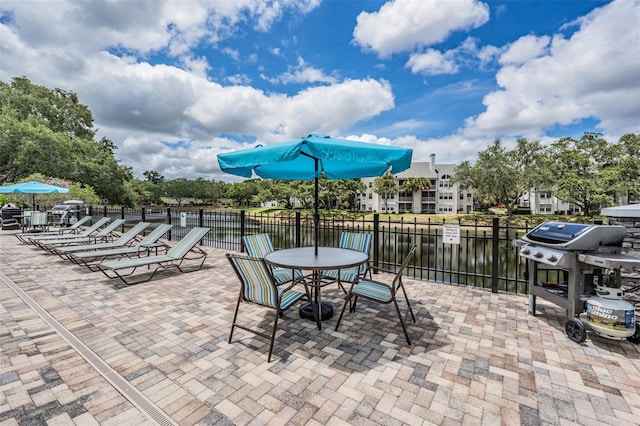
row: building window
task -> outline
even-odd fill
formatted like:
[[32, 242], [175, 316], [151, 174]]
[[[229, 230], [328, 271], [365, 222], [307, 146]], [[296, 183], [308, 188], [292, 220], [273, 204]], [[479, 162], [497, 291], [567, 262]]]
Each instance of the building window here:
[[440, 180], [439, 185], [439, 187], [444, 188], [449, 188], [450, 186], [450, 182], [451, 176], [447, 175], [443, 175]]

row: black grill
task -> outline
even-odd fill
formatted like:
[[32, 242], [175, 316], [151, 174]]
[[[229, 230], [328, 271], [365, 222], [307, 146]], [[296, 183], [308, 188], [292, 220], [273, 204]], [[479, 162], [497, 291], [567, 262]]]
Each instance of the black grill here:
[[[622, 226], [592, 225], [550, 221], [540, 225], [517, 241], [520, 256], [527, 259], [527, 268], [528, 290], [530, 298], [529, 309], [530, 313], [535, 314], [536, 295], [546, 299], [566, 309], [571, 318], [582, 312], [584, 303], [593, 292], [594, 284], [605, 275], [606, 270], [617, 270], [617, 276], [621, 268], [640, 268], [640, 258], [621, 254], [622, 242], [627, 234], [627, 229]], [[549, 271], [560, 271], [557, 275], [563, 278], [558, 283], [551, 285], [542, 277], [549, 276]]]

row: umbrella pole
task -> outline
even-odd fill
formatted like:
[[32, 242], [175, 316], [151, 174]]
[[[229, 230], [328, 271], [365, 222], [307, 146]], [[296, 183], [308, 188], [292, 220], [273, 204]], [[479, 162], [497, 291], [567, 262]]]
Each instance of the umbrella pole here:
[[314, 157], [315, 169], [314, 192], [314, 218], [313, 216], [314, 224], [314, 239], [315, 255], [318, 256], [319, 224], [318, 199], [318, 194], [319, 190], [318, 185], [318, 159]]

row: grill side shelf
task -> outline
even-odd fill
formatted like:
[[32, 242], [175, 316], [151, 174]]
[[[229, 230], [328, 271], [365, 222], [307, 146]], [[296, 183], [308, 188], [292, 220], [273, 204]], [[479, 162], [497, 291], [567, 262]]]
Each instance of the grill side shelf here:
[[593, 254], [583, 253], [578, 255], [578, 261], [590, 265], [605, 268], [617, 269], [620, 268], [640, 268], [640, 258], [628, 255], [620, 254]]

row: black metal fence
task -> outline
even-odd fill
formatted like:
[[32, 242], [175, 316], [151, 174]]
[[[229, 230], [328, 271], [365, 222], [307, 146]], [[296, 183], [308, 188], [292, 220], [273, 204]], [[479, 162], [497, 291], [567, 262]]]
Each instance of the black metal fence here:
[[[406, 273], [414, 278], [490, 289], [495, 292], [502, 291], [517, 293], [527, 293], [525, 274], [526, 262], [520, 260], [513, 242], [530, 230], [529, 226], [520, 227], [511, 225], [494, 217], [490, 223], [432, 222], [429, 218], [426, 222], [398, 220], [380, 220], [379, 214], [374, 214], [372, 219], [348, 219], [336, 217], [321, 217], [319, 224], [319, 245], [337, 246], [341, 232], [346, 231], [371, 233], [373, 241], [370, 256], [374, 266], [395, 270], [401, 263], [412, 244], [417, 244], [416, 256]], [[244, 211], [220, 211], [184, 210], [176, 208], [138, 209], [100, 207], [88, 207], [87, 214], [126, 219], [125, 227], [132, 226], [140, 220], [155, 223], [169, 223], [175, 225], [167, 235], [168, 240], [179, 240], [192, 228], [198, 226], [212, 228], [203, 241], [204, 245], [236, 251], [244, 251], [242, 236], [258, 233], [268, 232], [276, 249], [314, 245], [314, 225], [311, 215], [298, 211], [263, 214], [255, 214]], [[459, 244], [451, 244], [444, 234], [445, 225], [452, 225], [459, 236]]]

